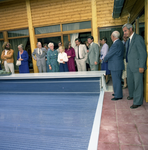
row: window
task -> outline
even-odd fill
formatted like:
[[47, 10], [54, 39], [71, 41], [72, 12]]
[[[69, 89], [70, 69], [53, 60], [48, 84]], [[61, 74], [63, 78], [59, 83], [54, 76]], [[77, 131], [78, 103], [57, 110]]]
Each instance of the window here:
[[29, 32], [28, 29], [23, 29], [25, 30], [20, 30], [12, 31], [8, 31], [8, 37], [12, 37], [25, 36], [29, 36]]
[[[4, 42], [2, 39], [0, 42], [0, 55], [1, 55], [3, 50], [2, 46]], [[1, 56], [0, 59], [1, 61]]]
[[139, 26], [139, 36], [140, 34], [143, 38], [144, 39], [145, 26], [145, 23], [140, 23]]
[[104, 37], [108, 38], [107, 39], [107, 43], [109, 46], [109, 48], [112, 44], [111, 36], [112, 32], [116, 30], [117, 32], [118, 30], [120, 34], [120, 38], [122, 41], [123, 34], [122, 27], [116, 27], [112, 28], [105, 28], [99, 29], [100, 35], [100, 39]]
[[0, 32], [0, 39], [3, 38], [3, 34], [4, 33]]
[[47, 44], [51, 43], [49, 42], [54, 43], [54, 49], [58, 49], [58, 42], [61, 41], [61, 36], [56, 37], [43, 38], [37, 39], [39, 40], [37, 41], [42, 43], [42, 45]]
[[65, 24], [61, 25], [63, 26], [63, 31], [77, 30], [82, 29], [87, 29], [91, 28], [91, 21], [87, 21], [85, 22], [81, 22], [73, 23]]
[[35, 34], [42, 34], [47, 33], [60, 32], [61, 30], [60, 29], [60, 25], [53, 25], [55, 26], [51, 26], [41, 27], [35, 28]]

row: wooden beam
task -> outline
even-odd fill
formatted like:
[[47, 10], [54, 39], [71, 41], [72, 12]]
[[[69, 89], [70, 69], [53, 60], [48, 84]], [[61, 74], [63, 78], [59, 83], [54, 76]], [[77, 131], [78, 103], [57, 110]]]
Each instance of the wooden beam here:
[[[36, 42], [35, 44], [36, 39], [35, 38], [35, 34], [32, 22], [31, 9], [30, 4], [30, 0], [26, 0], [26, 7], [28, 20], [29, 34], [30, 38], [31, 50], [32, 54], [33, 52], [36, 47]], [[38, 73], [38, 68], [36, 64], [36, 62], [32, 57], [33, 65], [34, 73]]]
[[68, 41], [70, 42], [71, 41], [70, 34], [68, 34]]
[[92, 34], [94, 38], [94, 42], [98, 44], [98, 34], [97, 21], [97, 7], [96, 0], [91, 0], [92, 12]]
[[136, 19], [136, 34], [139, 34], [139, 19]]
[[7, 31], [3, 31], [3, 36], [4, 42], [9, 42], [8, 37], [8, 32]]
[[[147, 52], [148, 55], [148, 0], [145, 0], [145, 41]], [[144, 94], [146, 102], [148, 102], [148, 68], [145, 72], [144, 85]], [[148, 56], [147, 58], [147, 69], [148, 67]]]

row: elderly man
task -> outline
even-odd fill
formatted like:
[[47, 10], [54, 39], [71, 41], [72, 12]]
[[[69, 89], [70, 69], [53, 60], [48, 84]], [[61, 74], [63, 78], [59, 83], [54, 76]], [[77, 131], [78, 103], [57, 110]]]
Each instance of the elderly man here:
[[126, 98], [129, 100], [134, 99], [133, 101], [133, 105], [129, 108], [133, 109], [138, 107], [142, 105], [143, 103], [143, 75], [144, 71], [146, 68], [146, 60], [147, 56], [145, 44], [143, 39], [142, 36], [138, 35], [137, 34], [133, 32], [133, 28], [131, 24], [126, 24], [122, 27], [124, 34], [124, 36], [129, 38], [127, 42], [126, 54], [127, 70], [127, 81], [129, 93], [129, 96]]
[[4, 42], [3, 47], [4, 51], [3, 49], [1, 56], [2, 61], [2, 65], [4, 62], [5, 71], [8, 72], [9, 72], [9, 69], [13, 75], [14, 73], [14, 63], [13, 65], [14, 61], [13, 54], [14, 54], [14, 50], [11, 49], [11, 44], [7, 42]]
[[37, 61], [37, 65], [38, 67], [39, 73], [41, 73], [43, 72], [41, 71], [46, 72], [46, 62], [45, 58], [47, 51], [44, 47], [43, 49], [42, 46], [41, 42], [38, 42], [37, 45], [38, 48], [34, 49], [34, 53], [33, 51], [32, 56], [34, 59], [35, 60]]
[[89, 50], [88, 56], [88, 60], [90, 67], [91, 71], [98, 71], [99, 57], [99, 46], [95, 43], [93, 42], [94, 40], [93, 36], [89, 36], [87, 40], [90, 45]]
[[86, 67], [87, 55], [87, 49], [85, 45], [86, 44], [81, 44], [81, 42], [79, 38], [76, 38], [75, 41], [76, 45], [75, 49], [76, 59], [75, 58], [78, 70], [79, 71], [86, 71]]
[[108, 68], [111, 72], [113, 84], [114, 94], [113, 93], [114, 98], [110, 99], [115, 101], [118, 100], [119, 100], [123, 98], [122, 86], [121, 82], [122, 78], [122, 72], [124, 69], [124, 64], [123, 60], [124, 54], [124, 47], [123, 43], [119, 40], [120, 34], [118, 31], [114, 31], [111, 36], [111, 38], [113, 42], [113, 43], [107, 54], [104, 59], [104, 62], [107, 62], [108, 60]]

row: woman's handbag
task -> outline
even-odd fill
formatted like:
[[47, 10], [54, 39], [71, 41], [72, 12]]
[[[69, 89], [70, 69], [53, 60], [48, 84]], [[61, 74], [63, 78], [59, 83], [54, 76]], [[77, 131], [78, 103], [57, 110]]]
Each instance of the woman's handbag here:
[[[16, 66], [20, 66], [21, 65], [21, 61], [19, 60], [16, 61]], [[21, 56], [19, 52], [20, 57], [21, 59]]]

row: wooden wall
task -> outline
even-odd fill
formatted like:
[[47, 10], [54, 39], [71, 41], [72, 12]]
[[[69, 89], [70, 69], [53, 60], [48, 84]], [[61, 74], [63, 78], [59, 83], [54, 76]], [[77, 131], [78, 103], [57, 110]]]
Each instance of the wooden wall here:
[[[33, 25], [35, 27], [64, 23], [68, 22], [68, 23], [80, 21], [90, 20], [92, 19], [92, 15], [91, 0], [38, 0], [30, 0]], [[9, 30], [19, 29], [28, 27], [28, 22], [27, 18], [26, 5], [25, 0], [17, 1], [19, 0], [13, 0], [15, 1], [10, 1], [2, 3], [0, 3], [0, 31]], [[121, 25], [127, 22], [127, 16], [122, 18], [117, 19], [113, 19], [112, 16], [114, 0], [97, 0], [97, 26], [100, 27], [112, 26]]]
[[128, 17], [126, 16], [121, 18], [113, 19], [112, 14], [113, 12], [114, 0], [97, 0], [97, 12], [98, 20], [97, 18], [98, 23], [98, 27], [102, 27], [115, 26], [122, 25], [126, 23], [127, 23], [128, 20], [127, 19]]
[[27, 18], [26, 5], [25, 0], [17, 1], [19, 0], [16, 0], [8, 2], [0, 3], [0, 31], [7, 30], [9, 30], [24, 28], [28, 27], [28, 22]]
[[80, 21], [80, 22], [84, 20], [91, 20], [91, 0], [49, 0], [31, 0], [31, 8], [32, 14], [33, 26], [42, 26], [46, 25], [63, 23], [68, 22]]

